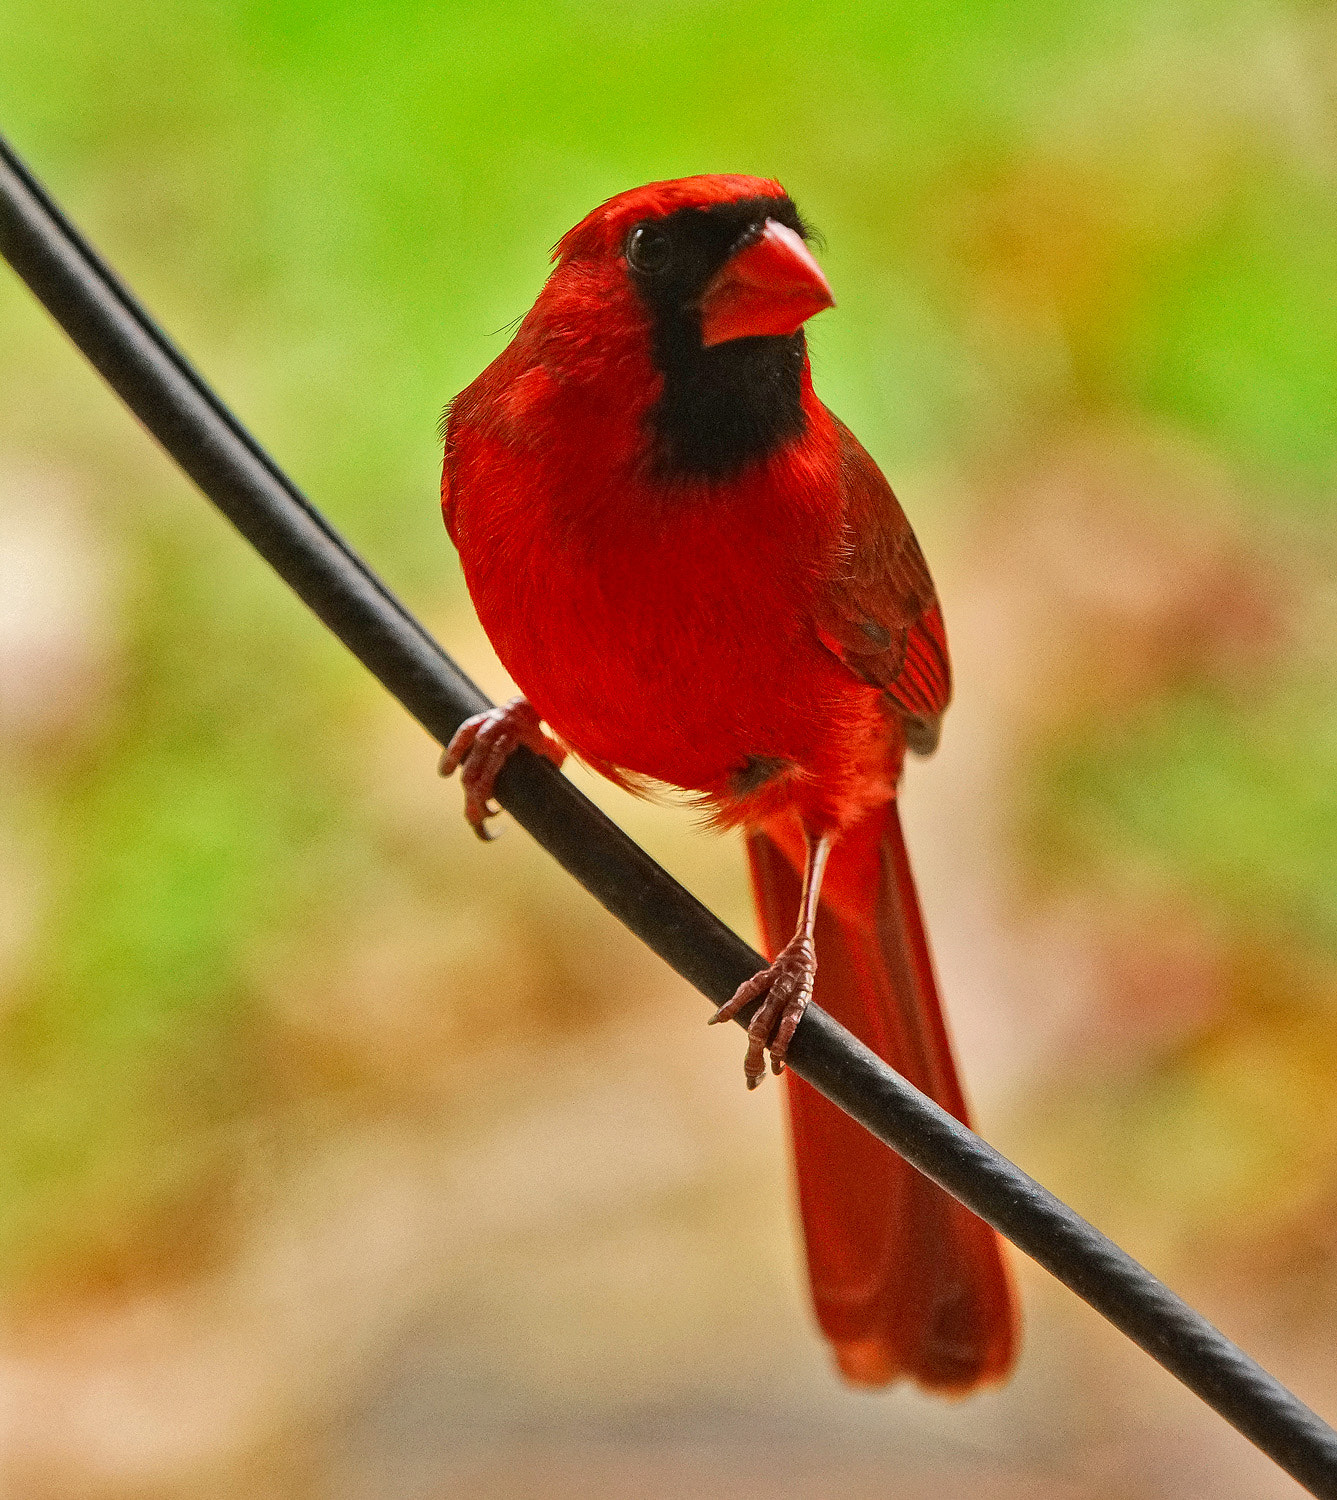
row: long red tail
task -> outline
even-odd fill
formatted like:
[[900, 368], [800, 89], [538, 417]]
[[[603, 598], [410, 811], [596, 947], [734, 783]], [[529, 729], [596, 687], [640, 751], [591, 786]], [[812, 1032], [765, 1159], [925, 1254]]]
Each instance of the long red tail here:
[[[995, 1232], [789, 1071], [789, 1101], [799, 1195], [815, 1309], [843, 1374], [854, 1383], [880, 1386], [905, 1375], [933, 1391], [959, 1394], [1006, 1377], [1017, 1345], [1017, 1306]], [[845, 835], [830, 856], [816, 928], [817, 973], [815, 1000], [898, 1071], [965, 1123], [968, 1117], [953, 1059], [896, 805], [892, 802]], [[792, 937], [798, 913], [804, 844], [797, 819], [748, 834], [753, 890], [770, 957]]]

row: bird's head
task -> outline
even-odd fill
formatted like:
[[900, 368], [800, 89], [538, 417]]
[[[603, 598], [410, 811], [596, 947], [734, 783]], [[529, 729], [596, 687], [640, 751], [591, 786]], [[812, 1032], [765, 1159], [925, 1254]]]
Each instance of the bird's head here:
[[739, 338], [794, 335], [812, 315], [834, 305], [829, 283], [806, 245], [810, 233], [784, 189], [773, 180], [733, 175], [707, 175], [650, 184], [616, 196], [596, 209], [560, 240], [553, 257], [563, 266], [612, 271], [643, 302], [656, 322], [672, 322], [695, 332], [705, 349]]
[[553, 253], [558, 265], [540, 302], [550, 331], [559, 325], [592, 361], [603, 357], [629, 368], [638, 355], [647, 355], [656, 392], [648, 417], [659, 465], [664, 471], [708, 477], [726, 476], [803, 430], [802, 386], [807, 374], [803, 323], [835, 302], [828, 283], [807, 245], [810, 232], [782, 187], [773, 180], [734, 175], [709, 175], [648, 184], [604, 202], [563, 237]]

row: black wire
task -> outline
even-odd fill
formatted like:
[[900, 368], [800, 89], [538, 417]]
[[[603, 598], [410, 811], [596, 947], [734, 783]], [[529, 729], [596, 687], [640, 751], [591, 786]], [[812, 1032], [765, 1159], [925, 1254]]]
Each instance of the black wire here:
[[[155, 438], [305, 602], [440, 743], [445, 743], [464, 719], [487, 705], [486, 699], [257, 444], [53, 203], [9, 146], [0, 137], [0, 252]], [[1314, 1495], [1337, 1500], [1337, 1432], [1120, 1248], [891, 1069], [821, 1010], [811, 1006], [793, 1039], [788, 1059], [795, 1071], [1061, 1280], [1207, 1402]], [[717, 1005], [762, 966], [761, 958], [661, 869], [548, 763], [523, 750], [510, 759], [498, 782], [498, 800], [594, 897]]]

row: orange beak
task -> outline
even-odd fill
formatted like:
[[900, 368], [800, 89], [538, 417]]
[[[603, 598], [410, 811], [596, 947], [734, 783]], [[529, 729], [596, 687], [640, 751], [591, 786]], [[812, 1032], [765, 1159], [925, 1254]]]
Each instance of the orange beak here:
[[702, 343], [707, 348], [736, 338], [793, 334], [809, 317], [836, 304], [826, 278], [798, 232], [769, 218], [760, 237], [735, 254], [716, 274], [706, 288], [700, 303]]

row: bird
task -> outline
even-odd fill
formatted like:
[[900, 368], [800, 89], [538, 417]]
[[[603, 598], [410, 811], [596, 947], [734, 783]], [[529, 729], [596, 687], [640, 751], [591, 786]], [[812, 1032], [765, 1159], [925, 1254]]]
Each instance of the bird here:
[[958, 1396], [1005, 1379], [1017, 1354], [1019, 1312], [997, 1234], [785, 1067], [786, 1052], [809, 1001], [815, 1000], [910, 1081], [968, 1124], [897, 806], [905, 753], [931, 754], [952, 689], [947, 639], [934, 584], [908, 519], [872, 457], [814, 392], [804, 324], [835, 301], [812, 249], [813, 233], [776, 180], [714, 173], [647, 184], [604, 201], [558, 241], [548, 279], [505, 350], [449, 404], [444, 419], [443, 514], [480, 622], [521, 695], [464, 723], [441, 757], [441, 773], [461, 772], [468, 823], [488, 839], [495, 777], [519, 744], [561, 765], [568, 753], [634, 793], [685, 792], [714, 827], [742, 831], [767, 962], [711, 1019], [730, 1020], [755, 1001], [743, 1071], [751, 1089], [771, 1070], [786, 1077], [795, 1174], [814, 1309], [841, 1375], [853, 1385], [880, 1387], [905, 1378], [932, 1392]]

